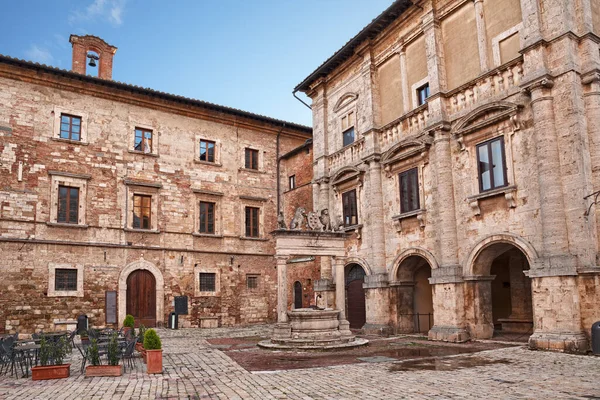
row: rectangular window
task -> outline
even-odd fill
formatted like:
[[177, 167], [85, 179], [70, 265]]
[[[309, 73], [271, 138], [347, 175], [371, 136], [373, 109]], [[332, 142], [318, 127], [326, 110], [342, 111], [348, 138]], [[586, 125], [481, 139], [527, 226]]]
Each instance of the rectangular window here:
[[60, 139], [67, 139], [71, 140], [80, 141], [81, 139], [81, 117], [74, 116], [65, 114], [61, 114], [60, 135]]
[[343, 210], [344, 226], [350, 226], [358, 224], [357, 209], [356, 191], [354, 188], [353, 190], [346, 192], [342, 194]]
[[479, 184], [481, 192], [507, 186], [507, 181], [505, 161], [504, 142], [502, 137], [477, 145], [478, 170], [479, 176]]
[[55, 291], [77, 291], [77, 269], [55, 269]]
[[213, 234], [215, 233], [214, 222], [215, 217], [214, 216], [215, 203], [207, 202], [200, 202], [200, 220], [199, 231], [200, 233]]
[[257, 289], [258, 287], [258, 276], [254, 275], [247, 275], [247, 288], [250, 289]]
[[136, 128], [135, 133], [134, 150], [146, 153], [152, 153], [152, 142], [153, 140], [152, 135], [152, 131], [150, 130], [140, 128]]
[[146, 195], [134, 195], [133, 220], [133, 228], [140, 229], [151, 229], [151, 204], [152, 196]]
[[417, 93], [417, 98], [418, 106], [425, 104], [426, 100], [429, 96], [430, 91], [429, 90], [429, 85], [428, 83], [416, 89]]
[[202, 272], [200, 273], [199, 274], [199, 291], [202, 292], [215, 292], [216, 290], [215, 286], [216, 278], [216, 274], [214, 273], [206, 273]]
[[245, 237], [259, 237], [259, 208], [253, 207], [245, 207]]
[[341, 126], [342, 124], [343, 140], [343, 146], [346, 146], [354, 142], [355, 138], [354, 121], [354, 112], [349, 112], [346, 116], [342, 117]]
[[57, 222], [61, 223], [78, 224], [79, 197], [79, 188], [58, 185], [58, 205]]
[[200, 142], [200, 160], [203, 161], [215, 163], [215, 142], [212, 141], [202, 140]]
[[251, 149], [246, 147], [245, 152], [245, 168], [250, 169], [258, 170], [258, 150]]
[[418, 169], [419, 168], [413, 168], [413, 169], [400, 173], [399, 176], [401, 213], [404, 213], [417, 210], [420, 208], [419, 201]]
[[296, 187], [296, 179], [295, 175], [291, 175], [293, 176], [289, 176], [289, 189], [295, 189]]

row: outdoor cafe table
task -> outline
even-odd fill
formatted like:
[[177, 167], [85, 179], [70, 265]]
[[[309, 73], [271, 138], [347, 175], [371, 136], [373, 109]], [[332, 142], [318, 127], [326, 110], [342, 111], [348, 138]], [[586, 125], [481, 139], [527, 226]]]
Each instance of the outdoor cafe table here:
[[41, 347], [39, 344], [27, 343], [24, 344], [16, 342], [13, 351], [22, 355], [22, 359], [26, 360], [25, 371], [25, 377], [29, 377], [29, 370], [30, 366], [29, 363], [31, 363], [31, 367], [37, 365], [38, 361], [38, 357], [39, 351]]

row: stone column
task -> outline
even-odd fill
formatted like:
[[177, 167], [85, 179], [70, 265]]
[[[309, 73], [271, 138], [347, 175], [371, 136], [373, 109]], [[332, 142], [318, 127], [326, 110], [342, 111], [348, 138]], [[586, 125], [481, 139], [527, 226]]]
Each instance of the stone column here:
[[278, 282], [277, 291], [277, 323], [287, 323], [288, 321], [287, 313], [288, 305], [288, 293], [287, 270], [287, 257], [276, 257], [277, 265], [277, 284]]
[[364, 161], [368, 164], [369, 179], [368, 182], [369, 187], [368, 196], [368, 203], [369, 207], [367, 220], [369, 225], [368, 229], [370, 233], [370, 265], [374, 272], [378, 273], [382, 273], [386, 271], [385, 254], [385, 233], [384, 224], [383, 201], [380, 156], [374, 155]]
[[436, 253], [439, 260], [439, 268], [432, 270], [430, 281], [432, 285], [434, 313], [434, 326], [429, 332], [429, 339], [457, 342], [468, 341], [469, 335], [465, 329], [465, 305], [462, 269], [459, 264], [457, 255], [458, 247], [453, 179], [452, 159], [449, 126], [444, 123], [432, 128], [434, 136], [433, 155], [436, 187], [435, 204], [438, 232]]
[[480, 64], [481, 72], [484, 73], [489, 69], [487, 40], [485, 20], [484, 17], [483, 0], [474, 0], [475, 15], [477, 30], [478, 45]]
[[344, 336], [352, 336], [346, 314], [346, 304], [345, 281], [345, 272], [344, 274], [345, 261], [344, 257], [334, 257], [335, 273], [335, 291], [336, 309], [340, 311], [339, 316], [339, 329], [343, 337]]
[[400, 63], [400, 70], [403, 105], [403, 111], [406, 115], [412, 108], [410, 102], [409, 90], [408, 83], [407, 66], [406, 61], [406, 49], [403, 45], [399, 53]]
[[319, 187], [319, 207], [314, 210], [319, 210], [328, 209], [329, 211], [330, 219], [334, 220], [334, 216], [332, 214], [332, 210], [329, 209], [329, 178], [324, 177], [318, 181]]
[[288, 302], [287, 262], [287, 257], [276, 257], [277, 269], [277, 322], [275, 325], [273, 333], [273, 340], [281, 340], [291, 338], [291, 326], [288, 322], [287, 310]]

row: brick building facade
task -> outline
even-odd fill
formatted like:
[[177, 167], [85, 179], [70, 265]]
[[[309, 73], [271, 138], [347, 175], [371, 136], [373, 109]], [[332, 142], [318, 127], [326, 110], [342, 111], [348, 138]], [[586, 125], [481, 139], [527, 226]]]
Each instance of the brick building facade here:
[[[70, 328], [79, 314], [87, 314], [92, 326], [119, 325], [129, 312], [147, 325], [161, 325], [174, 307], [175, 296], [187, 296], [188, 314], [180, 317], [180, 326], [227, 326], [273, 321], [276, 311], [276, 286], [274, 246], [269, 234], [277, 225], [278, 184], [276, 171], [279, 157], [302, 145], [312, 136], [310, 128], [217, 105], [111, 81], [113, 57], [117, 49], [94, 36], [70, 36], [73, 47], [73, 70], [69, 72], [0, 55], [0, 271], [0, 332], [23, 332]], [[97, 55], [98, 78], [85, 75], [90, 51]]]
[[371, 331], [428, 332], [431, 339], [453, 341], [491, 337], [495, 332], [516, 332], [530, 337], [530, 345], [538, 348], [585, 351], [592, 323], [600, 318], [600, 268], [598, 264], [598, 208], [590, 194], [600, 190], [598, 147], [600, 140], [600, 2], [592, 0], [397, 0], [295, 88], [312, 98], [314, 178], [313, 195], [315, 209], [326, 209], [343, 220], [349, 236], [346, 246], [345, 268], [349, 325]]

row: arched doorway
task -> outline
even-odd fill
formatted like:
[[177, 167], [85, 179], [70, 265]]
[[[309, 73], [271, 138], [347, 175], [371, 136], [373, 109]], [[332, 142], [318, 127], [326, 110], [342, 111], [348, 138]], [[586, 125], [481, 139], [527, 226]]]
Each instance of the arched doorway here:
[[363, 288], [364, 278], [366, 274], [363, 268], [358, 264], [348, 264], [345, 268], [346, 300], [347, 304], [346, 308], [347, 312], [347, 318], [351, 329], [361, 329], [364, 325], [366, 321], [366, 315], [365, 292]]
[[466, 304], [467, 308], [472, 308], [471, 322], [476, 326], [473, 330], [476, 338], [487, 338], [500, 335], [517, 334], [525, 340], [533, 331], [533, 317], [531, 281], [525, 274], [529, 267], [528, 259], [525, 253], [519, 248], [511, 243], [499, 242], [484, 247], [474, 259], [472, 269], [474, 273], [474, 277], [467, 288], [467, 298], [473, 298], [473, 304]]
[[297, 280], [294, 284], [294, 308], [297, 309], [303, 308], [302, 284], [298, 281]]
[[425, 258], [419, 255], [411, 255], [401, 260], [398, 266], [395, 278], [398, 283], [398, 302], [397, 307], [398, 319], [398, 330], [402, 333], [426, 333], [433, 327], [434, 321], [434, 315], [432, 289], [429, 279], [431, 276], [431, 266]]
[[127, 279], [126, 310], [127, 314], [131, 314], [135, 318], [136, 326], [143, 325], [147, 327], [156, 327], [156, 281], [152, 273], [146, 270], [137, 270], [130, 273]]

